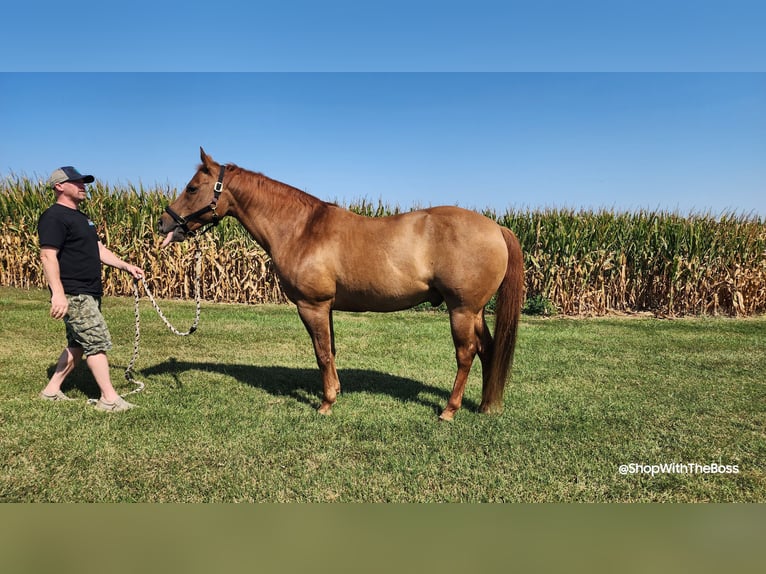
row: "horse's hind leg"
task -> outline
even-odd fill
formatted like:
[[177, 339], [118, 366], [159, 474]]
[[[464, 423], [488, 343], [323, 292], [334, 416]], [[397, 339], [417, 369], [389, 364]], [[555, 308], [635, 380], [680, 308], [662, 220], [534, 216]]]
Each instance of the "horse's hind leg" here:
[[482, 397], [484, 397], [490, 374], [493, 351], [494, 343], [493, 338], [489, 329], [483, 311], [476, 324], [477, 330], [477, 338], [479, 342], [478, 352], [482, 367], [482, 374], [483, 384]]
[[[330, 310], [329, 319], [330, 335], [331, 347], [331, 351], [333, 359], [333, 366], [335, 361], [336, 353], [335, 338], [333, 317], [332, 310]], [[340, 395], [341, 389], [341, 385], [336, 371], [336, 393]]]
[[457, 368], [457, 373], [450, 398], [446, 407], [438, 418], [449, 421], [453, 419], [455, 414], [461, 407], [464, 390], [472, 364], [478, 350], [477, 321], [482, 322], [481, 316], [465, 309], [451, 309], [450, 314], [450, 320], [453, 340], [456, 352]]
[[321, 373], [323, 384], [323, 402], [317, 411], [321, 414], [329, 414], [340, 389], [340, 384], [334, 360], [335, 351], [330, 302], [316, 304], [298, 303], [298, 312], [313, 342], [317, 363]]

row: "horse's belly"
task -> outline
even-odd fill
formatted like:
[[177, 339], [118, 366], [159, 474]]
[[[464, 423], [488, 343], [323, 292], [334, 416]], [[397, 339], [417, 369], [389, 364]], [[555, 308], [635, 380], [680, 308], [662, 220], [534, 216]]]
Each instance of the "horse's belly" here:
[[391, 286], [382, 291], [380, 286], [372, 287], [362, 287], [348, 288], [339, 284], [334, 301], [333, 308], [342, 311], [360, 311], [389, 312], [407, 309], [425, 302], [430, 302], [437, 306], [441, 301], [441, 297], [437, 291], [430, 289], [427, 285], [417, 286], [411, 285], [406, 288]]

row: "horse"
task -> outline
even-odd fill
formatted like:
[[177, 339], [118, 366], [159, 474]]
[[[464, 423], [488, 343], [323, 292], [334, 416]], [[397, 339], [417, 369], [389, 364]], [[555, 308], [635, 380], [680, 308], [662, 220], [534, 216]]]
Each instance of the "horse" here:
[[[298, 314], [310, 336], [323, 384], [323, 397], [317, 412], [329, 415], [341, 389], [335, 362], [333, 311], [374, 312], [396, 312], [427, 302], [434, 306], [446, 303], [457, 362], [457, 372], [447, 404], [438, 418], [451, 421], [462, 404], [464, 389], [475, 357], [478, 353], [482, 368], [482, 397], [479, 409], [481, 413], [502, 413], [504, 388], [512, 366], [524, 291], [524, 269], [521, 245], [511, 230], [476, 212], [453, 206], [440, 206], [384, 217], [367, 218], [322, 200], [289, 185], [232, 164], [218, 164], [200, 147], [201, 164], [187, 186], [159, 218], [159, 233], [165, 236], [161, 247], [203, 231], [227, 215], [236, 218], [271, 258], [284, 293], [297, 308]], [[496, 292], [494, 339], [485, 320], [485, 306]]]

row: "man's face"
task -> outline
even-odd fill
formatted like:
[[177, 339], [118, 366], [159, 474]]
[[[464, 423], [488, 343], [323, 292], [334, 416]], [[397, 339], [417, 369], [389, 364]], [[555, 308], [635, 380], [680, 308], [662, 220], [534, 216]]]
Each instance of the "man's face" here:
[[82, 201], [86, 196], [86, 188], [83, 180], [71, 180], [55, 185], [61, 194], [77, 202]]

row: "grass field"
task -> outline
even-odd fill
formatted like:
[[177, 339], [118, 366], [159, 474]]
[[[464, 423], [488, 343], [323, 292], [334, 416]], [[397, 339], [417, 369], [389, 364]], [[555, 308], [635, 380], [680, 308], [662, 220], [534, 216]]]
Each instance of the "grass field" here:
[[[319, 417], [320, 383], [309, 340], [293, 307], [203, 304], [200, 330], [189, 338], [173, 337], [143, 300], [141, 351], [136, 368], [147, 389], [129, 398], [141, 408], [108, 416], [85, 405], [97, 392], [88, 370], [80, 367], [64, 389], [77, 402], [53, 405], [36, 399], [63, 345], [63, 324], [48, 318], [47, 291], [0, 288], [0, 368], [0, 501], [75, 502], [317, 501], [322, 502], [577, 502], [581, 501], [766, 502], [766, 318], [661, 320], [645, 318], [523, 319], [513, 378], [506, 391], [504, 415], [492, 418], [476, 413], [480, 397], [480, 364], [475, 362], [463, 407], [452, 424], [439, 423], [436, 416], [447, 400], [454, 375], [454, 359], [446, 314], [431, 312], [407, 312], [382, 315], [337, 313], [335, 323], [342, 394], [330, 417]], [[133, 349], [133, 300], [128, 298], [106, 298], [103, 306], [116, 345], [111, 357], [113, 379], [121, 392], [130, 390], [122, 375]], [[620, 464], [691, 464], [689, 472], [619, 474]], [[183, 330], [194, 316], [193, 303], [163, 302], [167, 315]], [[693, 465], [736, 465], [738, 473], [709, 473]]]

